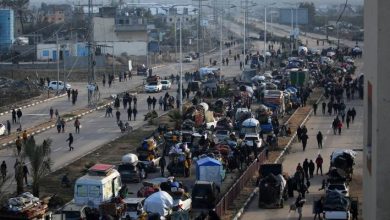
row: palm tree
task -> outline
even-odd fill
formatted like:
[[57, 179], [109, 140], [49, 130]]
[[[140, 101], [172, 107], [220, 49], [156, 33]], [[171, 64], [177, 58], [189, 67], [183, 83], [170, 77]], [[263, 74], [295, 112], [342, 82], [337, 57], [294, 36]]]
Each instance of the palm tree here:
[[31, 165], [32, 187], [33, 195], [39, 198], [39, 187], [42, 177], [51, 172], [51, 166], [52, 162], [50, 158], [51, 148], [50, 149], [51, 141], [50, 139], [45, 139], [41, 145], [36, 145], [34, 138], [29, 138], [25, 144], [24, 151], [26, 158], [30, 161]]
[[175, 123], [175, 127], [176, 129], [180, 129], [181, 127], [182, 121], [183, 123], [183, 118], [179, 110], [173, 110], [169, 112], [168, 115], [170, 119], [170, 121]]

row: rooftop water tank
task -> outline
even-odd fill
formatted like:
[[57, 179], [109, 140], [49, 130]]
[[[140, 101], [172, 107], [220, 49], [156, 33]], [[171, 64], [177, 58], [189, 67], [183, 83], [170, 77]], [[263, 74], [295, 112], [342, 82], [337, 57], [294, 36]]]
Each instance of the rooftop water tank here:
[[12, 44], [14, 40], [14, 11], [11, 9], [0, 9], [0, 53], [7, 53]]

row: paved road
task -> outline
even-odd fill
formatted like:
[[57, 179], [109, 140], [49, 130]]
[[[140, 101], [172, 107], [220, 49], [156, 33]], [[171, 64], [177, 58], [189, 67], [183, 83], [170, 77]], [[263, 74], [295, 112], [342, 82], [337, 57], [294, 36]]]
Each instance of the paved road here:
[[[344, 128], [341, 135], [334, 135], [330, 125], [334, 117], [335, 116], [323, 116], [320, 109], [320, 114], [311, 117], [306, 125], [308, 132], [309, 139], [308, 142], [308, 148], [303, 153], [301, 144], [295, 143], [292, 147], [289, 154], [284, 158], [283, 165], [284, 171], [291, 175], [295, 173], [296, 167], [298, 162], [302, 163], [306, 157], [315, 161], [318, 154], [321, 154], [324, 159], [324, 164], [323, 166], [325, 173], [329, 167], [329, 162], [330, 154], [336, 149], [358, 149], [357, 153], [356, 164], [354, 168], [354, 175], [362, 177], [362, 160], [363, 154], [362, 150], [363, 142], [363, 100], [353, 100], [347, 103], [347, 108], [354, 107], [358, 113], [354, 123], [350, 125], [349, 129]], [[295, 202], [295, 198], [289, 199], [283, 209], [258, 209], [258, 196], [256, 195], [241, 219], [248, 220], [254, 219], [273, 220], [297, 219], [298, 214], [294, 212], [289, 212], [289, 205]], [[321, 186], [321, 182], [323, 177], [319, 175], [315, 175], [311, 182], [310, 193], [306, 195], [307, 202], [304, 206], [303, 211], [303, 219], [313, 219], [312, 208], [313, 201], [323, 195], [323, 191], [317, 191]], [[319, 130], [324, 134], [324, 145], [323, 149], [317, 149], [316, 135]], [[295, 191], [295, 197], [297, 194]]]
[[[66, 127], [66, 133], [57, 134], [56, 129], [51, 129], [34, 137], [39, 144], [46, 138], [52, 138], [52, 150], [51, 157], [54, 163], [51, 167], [55, 170], [73, 161], [82, 156], [87, 154], [103, 144], [107, 143], [121, 135], [121, 134], [114, 118], [104, 118], [105, 110], [100, 110], [84, 116], [80, 120], [82, 126], [80, 134], [74, 134], [74, 146], [75, 150], [70, 152], [66, 142], [65, 141], [68, 136], [68, 132], [74, 132], [73, 123], [69, 122]], [[154, 94], [146, 94], [142, 93], [137, 95], [138, 99], [137, 109], [138, 109], [137, 121], [129, 123], [135, 128], [139, 127], [145, 124], [143, 120], [143, 115], [147, 113], [146, 99], [150, 95], [154, 96], [158, 99], [164, 93]], [[13, 148], [9, 148], [0, 150], [0, 161], [5, 160], [9, 168], [8, 170], [10, 175], [13, 175], [13, 165], [15, 161]], [[223, 69], [225, 77], [230, 77], [235, 76], [240, 72], [238, 62], [235, 65], [233, 60], [232, 63], [229, 67]], [[175, 68], [178, 65], [174, 64], [156, 71], [158, 75], [163, 76], [178, 72]], [[190, 64], [185, 64], [185, 70], [190, 70], [198, 64], [195, 62]], [[169, 92], [176, 97], [176, 86], [175, 84]], [[127, 114], [123, 108], [120, 108], [121, 114], [121, 118], [127, 117]], [[217, 56], [213, 53], [212, 55], [206, 56], [207, 60], [212, 56]], [[163, 112], [158, 110], [158, 115]], [[8, 188], [13, 190], [13, 187]]]

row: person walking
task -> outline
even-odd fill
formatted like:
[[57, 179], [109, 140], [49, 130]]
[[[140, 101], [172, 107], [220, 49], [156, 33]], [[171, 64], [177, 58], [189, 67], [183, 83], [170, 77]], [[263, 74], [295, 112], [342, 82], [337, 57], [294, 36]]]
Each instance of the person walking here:
[[78, 117], [76, 117], [76, 119], [74, 123], [75, 129], [75, 133], [78, 134], [80, 133], [80, 122]]
[[59, 112], [57, 108], [55, 111], [55, 114], [56, 118], [59, 118]]
[[318, 175], [318, 172], [320, 169], [321, 173], [321, 177], [323, 174], [322, 169], [323, 159], [320, 154], [319, 154], [316, 159], [315, 162], [317, 166], [316, 175]]
[[69, 89], [66, 90], [67, 93], [68, 101], [70, 101], [71, 94], [71, 90]]
[[155, 110], [156, 102], [157, 104], [157, 99], [154, 97], [152, 97], [152, 109]]
[[6, 123], [6, 127], [8, 135], [12, 134], [11, 133], [11, 124], [9, 120], [7, 120]]
[[69, 151], [72, 151], [74, 149], [72, 145], [74, 140], [72, 133], [69, 133], [69, 136], [67, 140], [66, 140], [68, 143]]
[[25, 181], [26, 187], [28, 184], [28, 179], [29, 171], [27, 166], [24, 162], [23, 165], [23, 177]]
[[301, 137], [303, 132], [302, 133], [302, 129], [301, 126], [298, 126], [297, 131], [296, 129], [298, 141], [301, 141]]
[[120, 118], [121, 114], [119, 110], [117, 110], [116, 112], [116, 116], [117, 124], [120, 120]]
[[134, 109], [137, 105], [137, 97], [135, 95], [133, 98], [134, 105]]
[[163, 102], [164, 104], [162, 96], [160, 96], [159, 101], [159, 110], [162, 110], [163, 108]]
[[353, 107], [351, 111], [351, 115], [352, 123], [353, 123], [357, 113], [356, 112], [355, 108]]
[[346, 121], [347, 129], [349, 129], [349, 127], [351, 120], [351, 116], [347, 115]]
[[61, 124], [61, 128], [63, 134], [65, 131], [66, 122], [64, 118], [61, 118], [61, 123], [60, 121]]
[[22, 147], [22, 142], [20, 136], [18, 136], [15, 142], [16, 147], [18, 155], [20, 155]]
[[319, 131], [316, 136], [317, 141], [318, 145], [318, 148], [321, 149], [322, 149], [323, 145], [322, 143], [323, 141], [323, 136], [321, 132], [322, 131]]
[[317, 103], [313, 103], [313, 111], [314, 115], [316, 115], [317, 107], [318, 109], [318, 104]]
[[309, 179], [309, 162], [307, 158], [306, 158], [302, 164], [303, 172], [304, 170], [304, 175], [307, 180]]
[[315, 165], [313, 161], [314, 160], [310, 160], [309, 165], [309, 174], [310, 178], [313, 178], [314, 175]]
[[5, 163], [4, 159], [0, 167], [1, 174], [3, 181], [3, 183], [6, 179], [7, 169], [6, 161]]
[[131, 121], [132, 113], [132, 108], [130, 107], [127, 109], [128, 121]]
[[52, 107], [51, 106], [49, 111], [50, 119], [53, 119], [54, 111]]
[[298, 214], [298, 220], [301, 220], [302, 218], [302, 212], [304, 201], [301, 193], [300, 192], [295, 202], [295, 204]]
[[322, 114], [325, 115], [326, 111], [326, 102], [324, 102], [326, 101], [322, 102]]
[[341, 136], [341, 131], [343, 126], [342, 122], [339, 120], [337, 126], [339, 136], [340, 134]]
[[301, 136], [301, 140], [303, 149], [304, 152], [305, 150], [307, 145], [307, 141], [309, 138], [307, 134], [305, 133], [304, 132]]
[[164, 155], [160, 158], [159, 163], [161, 175], [163, 178], [164, 176], [165, 169], [166, 163], [165, 156]]
[[148, 110], [151, 110], [152, 100], [151, 96], [149, 96], [146, 101], [147, 101]]
[[14, 108], [12, 111], [12, 124], [16, 124], [17, 123], [16, 118], [16, 112]]
[[23, 142], [26, 143], [28, 137], [27, 132], [25, 129], [22, 135]]
[[18, 109], [16, 113], [18, 119], [18, 123], [21, 124], [21, 121], [22, 113], [21, 109]]
[[133, 109], [133, 120], [136, 121], [136, 116], [138, 112], [135, 106]]
[[60, 133], [61, 131], [61, 126], [62, 126], [61, 122], [61, 118], [59, 118], [61, 117], [57, 118], [56, 124], [57, 132]]

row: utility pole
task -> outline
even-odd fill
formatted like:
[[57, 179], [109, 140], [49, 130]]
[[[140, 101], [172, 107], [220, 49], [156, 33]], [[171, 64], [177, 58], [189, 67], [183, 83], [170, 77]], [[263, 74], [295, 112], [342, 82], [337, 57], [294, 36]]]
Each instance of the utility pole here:
[[245, 68], [246, 52], [246, 28], [247, 16], [248, 4], [248, 0], [245, 0], [244, 9], [244, 60], [243, 65]]
[[220, 79], [220, 83], [222, 80], [222, 71], [223, 55], [223, 42], [222, 44], [223, 38], [223, 4], [224, 3], [220, 2], [221, 3], [220, 14], [221, 12], [220, 23]]
[[58, 36], [58, 31], [56, 34], [56, 51], [57, 55], [56, 60], [57, 58], [56, 62], [57, 60], [57, 94], [59, 91], [59, 76], [60, 72], [59, 67], [59, 62], [60, 56], [59, 51]]
[[[88, 82], [90, 85], [95, 82], [95, 46], [93, 40], [93, 31], [94, 27], [93, 27], [92, 8], [93, 10], [92, 0], [88, 0], [88, 8], [89, 28], [89, 35], [88, 42], [89, 50], [88, 69], [88, 73], [89, 75], [88, 80], [89, 78]], [[89, 105], [93, 105], [94, 104], [92, 99], [93, 95], [93, 91], [88, 90], [88, 103]]]
[[267, 47], [267, 6], [265, 6], [264, 9], [264, 72], [267, 66], [267, 53], [266, 55]]
[[201, 66], [200, 63], [200, 52], [199, 47], [200, 33], [200, 29], [201, 15], [202, 11], [201, 10], [201, 0], [199, 0], [198, 18], [197, 31], [197, 45], [198, 61], [198, 68], [199, 70]]
[[180, 19], [180, 37], [179, 41], [180, 45], [180, 87], [179, 85], [180, 92], [179, 90], [180, 98], [180, 114], [182, 117], [183, 111], [183, 84], [182, 79], [183, 79], [182, 75], [183, 69], [183, 65], [182, 48], [182, 19]]

